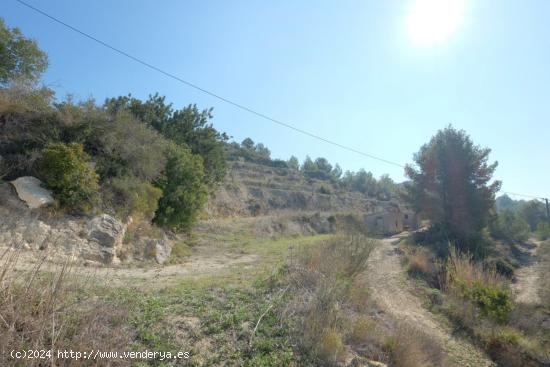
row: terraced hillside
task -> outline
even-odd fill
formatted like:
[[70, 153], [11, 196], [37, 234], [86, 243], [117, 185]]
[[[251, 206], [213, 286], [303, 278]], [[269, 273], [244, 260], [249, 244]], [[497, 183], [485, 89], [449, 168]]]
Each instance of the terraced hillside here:
[[247, 217], [278, 214], [308, 212], [335, 213], [353, 213], [365, 216], [365, 221], [369, 222], [368, 216], [372, 216], [372, 226], [384, 226], [390, 222], [398, 221], [398, 229], [390, 232], [399, 232], [403, 226], [412, 225], [414, 217], [401, 202], [395, 199], [384, 201], [369, 197], [359, 192], [349, 191], [341, 188], [336, 182], [305, 177], [300, 171], [283, 167], [274, 167], [247, 162], [230, 162], [229, 171], [224, 184], [215, 192], [206, 208], [206, 212], [209, 218], [232, 217]]

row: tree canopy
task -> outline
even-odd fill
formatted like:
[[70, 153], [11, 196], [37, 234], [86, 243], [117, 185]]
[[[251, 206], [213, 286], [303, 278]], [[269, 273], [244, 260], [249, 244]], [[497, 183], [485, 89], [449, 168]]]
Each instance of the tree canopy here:
[[495, 194], [500, 188], [501, 183], [497, 181], [491, 182], [493, 174], [497, 166], [497, 162], [489, 163], [490, 149], [476, 146], [466, 132], [449, 126], [439, 132], [414, 155], [415, 166], [410, 165], [406, 166], [406, 174], [412, 181], [408, 188], [408, 199], [415, 209], [429, 219], [433, 225], [439, 226], [448, 237], [463, 243], [473, 240], [488, 223], [490, 211], [494, 206], [495, 200]]
[[167, 103], [164, 96], [153, 94], [146, 101], [142, 101], [130, 95], [107, 99], [104, 105], [105, 109], [111, 114], [115, 114], [121, 111], [128, 111], [137, 119], [147, 124], [168, 139], [183, 147], [189, 147], [192, 153], [202, 156], [205, 173], [205, 180], [210, 185], [222, 182], [226, 172], [226, 160], [224, 148], [225, 143], [228, 139], [227, 135], [216, 130], [211, 123], [212, 116], [212, 109], [199, 110], [196, 104], [191, 104], [179, 110], [173, 108], [171, 104]]
[[12, 81], [16, 80], [20, 80], [33, 82], [37, 81], [48, 66], [48, 59], [46, 54], [40, 49], [35, 41], [25, 37], [18, 28], [11, 28], [7, 27], [3, 19], [0, 17], [0, 85], [5, 86]]

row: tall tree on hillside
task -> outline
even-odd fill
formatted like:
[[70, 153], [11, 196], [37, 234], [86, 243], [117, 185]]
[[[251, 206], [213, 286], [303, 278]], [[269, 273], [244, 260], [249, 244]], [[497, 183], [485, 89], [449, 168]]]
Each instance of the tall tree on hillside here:
[[298, 158], [294, 156], [291, 156], [287, 162], [289, 168], [296, 170], [299, 170], [300, 167]]
[[405, 170], [408, 177], [412, 180], [412, 184], [408, 186], [408, 198], [415, 209], [431, 221], [432, 225], [438, 225], [449, 239], [457, 240], [459, 244], [466, 244], [474, 239], [486, 225], [489, 218], [489, 214], [495, 203], [495, 194], [502, 184], [498, 181], [490, 182], [498, 163], [488, 163], [490, 149], [476, 146], [466, 132], [449, 126], [439, 132], [414, 155], [415, 166], [408, 165]]
[[40, 49], [35, 41], [25, 37], [18, 28], [9, 28], [5, 25], [4, 20], [0, 17], [0, 86], [5, 86], [14, 80], [21, 79], [33, 82], [37, 81], [48, 66], [48, 62], [47, 55]]
[[397, 195], [398, 187], [388, 174], [383, 174], [378, 181], [378, 194], [380, 198], [388, 200], [389, 199]]
[[332, 177], [338, 180], [341, 177], [343, 172], [342, 169], [338, 163], [336, 163], [331, 172]]
[[241, 147], [245, 149], [252, 150], [254, 149], [255, 144], [253, 140], [251, 138], [247, 137], [241, 143]]
[[308, 156], [307, 155], [303, 163], [302, 164], [301, 169], [303, 172], [312, 171], [316, 170], [316, 166], [312, 159]]

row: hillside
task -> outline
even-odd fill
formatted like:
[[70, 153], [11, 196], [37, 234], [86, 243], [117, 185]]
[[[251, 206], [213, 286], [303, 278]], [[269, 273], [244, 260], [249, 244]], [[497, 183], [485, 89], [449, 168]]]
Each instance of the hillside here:
[[396, 198], [384, 201], [369, 197], [362, 193], [342, 188], [336, 181], [311, 178], [306, 177], [302, 172], [291, 168], [270, 166], [249, 162], [240, 161], [229, 163], [228, 172], [225, 182], [215, 191], [206, 206], [205, 211], [209, 218], [252, 217], [271, 215], [294, 215], [308, 213], [322, 213], [328, 215], [340, 215], [353, 214], [359, 217], [371, 232], [388, 234], [401, 232], [405, 227], [416, 228], [416, 217], [413, 212], [409, 210], [405, 204]]

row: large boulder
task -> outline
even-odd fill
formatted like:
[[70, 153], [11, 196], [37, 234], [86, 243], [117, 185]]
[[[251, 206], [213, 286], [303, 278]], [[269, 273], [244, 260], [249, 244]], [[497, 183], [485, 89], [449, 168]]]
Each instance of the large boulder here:
[[52, 196], [50, 191], [42, 187], [42, 182], [38, 179], [34, 177], [30, 176], [24, 176], [10, 182], [15, 188], [20, 199], [24, 201], [29, 208], [33, 209], [38, 208], [42, 206], [47, 205], [54, 203], [54, 200]]
[[88, 225], [89, 229], [89, 233], [88, 237], [89, 241], [97, 243], [100, 247], [102, 253], [103, 261], [106, 263], [119, 262], [116, 255], [121, 246], [122, 246], [126, 228], [122, 223], [110, 215], [103, 214], [96, 217], [91, 220]]

